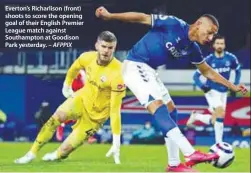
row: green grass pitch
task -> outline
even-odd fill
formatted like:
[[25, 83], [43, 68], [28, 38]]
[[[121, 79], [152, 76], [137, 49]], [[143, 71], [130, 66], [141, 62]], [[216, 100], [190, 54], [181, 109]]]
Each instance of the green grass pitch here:
[[[36, 159], [32, 163], [24, 165], [17, 165], [13, 163], [14, 159], [19, 157], [26, 153], [31, 144], [29, 143], [0, 143], [0, 172], [71, 172], [164, 172], [167, 161], [166, 149], [165, 146], [159, 145], [130, 145], [121, 147], [121, 165], [115, 165], [112, 158], [106, 158], [105, 155], [111, 145], [99, 144], [89, 145], [85, 144], [78, 149], [64, 161], [56, 162], [45, 162], [40, 159], [47, 152], [53, 151], [60, 144], [56, 143], [50, 143], [43, 148]], [[200, 164], [194, 167], [201, 172], [250, 172], [250, 149], [245, 149], [235, 148], [236, 157], [235, 160], [228, 168], [222, 169], [218, 169], [209, 164]], [[195, 147], [203, 151], [208, 151], [208, 147]]]

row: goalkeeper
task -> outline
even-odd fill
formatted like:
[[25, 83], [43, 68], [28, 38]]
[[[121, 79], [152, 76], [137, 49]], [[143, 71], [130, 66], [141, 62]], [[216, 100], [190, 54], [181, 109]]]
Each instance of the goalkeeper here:
[[[105, 122], [110, 117], [111, 127], [113, 135], [113, 143], [111, 149], [108, 151], [107, 156], [113, 155], [116, 164], [119, 164], [121, 124], [121, 117], [120, 110], [122, 102], [122, 99], [125, 95], [125, 90], [126, 88], [123, 82], [121, 72], [121, 64], [113, 55], [117, 44], [117, 40], [114, 34], [108, 31], [103, 31], [98, 37], [95, 47], [97, 51], [93, 51], [84, 53], [73, 63], [67, 73], [62, 91], [67, 100], [62, 104], [58, 108], [49, 120], [44, 124], [30, 150], [22, 157], [13, 161], [18, 164], [25, 164], [30, 162], [35, 159], [38, 152], [42, 147], [45, 144], [52, 138], [57, 127], [63, 122], [70, 120], [76, 120], [72, 132], [59, 147], [57, 150], [51, 153], [47, 153], [42, 159], [48, 161], [60, 160], [68, 157], [70, 153], [82, 144], [88, 137], [93, 135]], [[71, 87], [72, 82], [82, 68], [86, 73], [86, 84], [83, 88], [74, 93]]]

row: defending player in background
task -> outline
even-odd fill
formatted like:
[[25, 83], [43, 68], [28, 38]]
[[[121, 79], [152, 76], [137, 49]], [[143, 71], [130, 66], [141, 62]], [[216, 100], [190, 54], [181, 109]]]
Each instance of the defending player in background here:
[[[209, 79], [203, 84], [200, 79], [201, 73], [197, 70], [193, 77], [195, 84], [203, 90], [205, 94], [206, 99], [209, 105], [209, 110], [212, 114], [200, 114], [193, 111], [190, 116], [187, 122], [187, 126], [193, 126], [195, 121], [200, 121], [208, 125], [214, 125], [215, 135], [215, 142], [217, 143], [222, 142], [223, 138], [224, 122], [225, 113], [227, 101], [228, 88], [221, 84], [216, 83]], [[206, 57], [206, 61], [213, 69], [219, 73], [225, 78], [229, 81], [231, 69], [235, 69], [235, 79], [234, 84], [237, 85], [240, 83], [241, 71], [241, 67], [236, 56], [229, 52], [225, 50], [225, 38], [222, 36], [216, 36], [213, 43], [214, 52]]]
[[[155, 69], [162, 64], [171, 65], [173, 61], [180, 61], [180, 63], [187, 64], [191, 63], [195, 64], [204, 76], [216, 82], [226, 86], [236, 92], [241, 91], [245, 93], [246, 89], [243, 85], [238, 86], [234, 85], [216, 72], [204, 61], [200, 48], [196, 42], [203, 44], [210, 42], [218, 31], [219, 27], [218, 21], [214, 16], [207, 14], [201, 16], [194, 24], [189, 25], [184, 21], [173, 16], [161, 15], [150, 15], [136, 12], [114, 13], [110, 13], [103, 7], [99, 7], [96, 11], [96, 16], [105, 20], [117, 20], [127, 22], [141, 23], [152, 27], [146, 35], [138, 41], [129, 52], [127, 57], [123, 64], [123, 71], [122, 73], [125, 83], [138, 99], [141, 104], [153, 115], [156, 122], [164, 135], [168, 152], [168, 164], [167, 171], [176, 172], [193, 172], [194, 170], [189, 167], [198, 163], [211, 161], [220, 157], [216, 154], [205, 154], [195, 150], [181, 132], [176, 123], [177, 110], [167, 90], [156, 73]], [[185, 156], [186, 164], [182, 164], [179, 155], [179, 148]]]
[[[43, 126], [30, 150], [22, 157], [15, 160], [15, 163], [20, 164], [28, 163], [35, 159], [38, 152], [42, 147], [45, 144], [51, 139], [57, 127], [63, 122], [70, 120], [75, 120], [77, 121], [73, 127], [73, 131], [72, 132], [56, 151], [46, 154], [42, 159], [46, 161], [52, 161], [67, 158], [69, 154], [82, 144], [88, 137], [93, 135], [104, 123], [110, 116], [111, 126], [113, 137], [113, 144], [106, 156], [113, 155], [115, 163], [119, 165], [120, 161], [119, 157], [120, 151], [121, 117], [120, 110], [122, 102], [122, 99], [125, 95], [125, 87], [121, 73], [121, 64], [113, 55], [117, 44], [117, 40], [114, 34], [108, 31], [103, 31], [98, 37], [95, 47], [97, 51], [88, 52], [81, 54], [79, 58], [73, 63], [67, 73], [62, 91], [64, 96], [68, 98], [63, 104], [61, 104], [53, 115]], [[86, 73], [86, 82], [83, 88], [74, 93], [71, 86], [74, 79], [77, 75], [80, 69], [84, 69]]]
[[[72, 85], [72, 90], [75, 92], [82, 88], [84, 86], [85, 80], [85, 71], [81, 69], [79, 73], [75, 79], [73, 80]], [[68, 121], [66, 121], [60, 125], [57, 129], [56, 134], [56, 138], [58, 141], [62, 141], [63, 139], [64, 129], [67, 124], [74, 123], [74, 121], [70, 120]]]

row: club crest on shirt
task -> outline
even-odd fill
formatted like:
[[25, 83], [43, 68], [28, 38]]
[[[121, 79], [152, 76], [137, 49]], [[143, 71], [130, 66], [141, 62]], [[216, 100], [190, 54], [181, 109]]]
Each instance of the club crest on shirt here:
[[101, 76], [100, 78], [101, 82], [106, 82], [107, 80], [106, 76]]
[[118, 90], [120, 90], [124, 88], [125, 86], [125, 84], [118, 84], [117, 87]]
[[228, 66], [226, 67], [230, 66], [230, 62], [228, 61], [226, 61], [225, 66]]

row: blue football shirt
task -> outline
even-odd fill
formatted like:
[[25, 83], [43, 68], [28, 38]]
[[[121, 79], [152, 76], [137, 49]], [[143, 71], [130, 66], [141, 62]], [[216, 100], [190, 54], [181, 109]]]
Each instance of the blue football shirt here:
[[197, 43], [190, 40], [188, 36], [189, 26], [186, 22], [178, 18], [173, 16], [159, 15], [154, 14], [151, 15], [152, 19], [152, 26], [148, 33], [145, 34], [133, 47], [129, 52], [127, 56], [127, 60], [139, 62], [143, 62], [147, 64], [153, 68], [155, 68], [161, 65], [167, 65], [167, 67], [172, 65], [172, 61], [181, 61], [181, 63], [186, 64], [192, 63], [193, 64], [201, 64], [204, 60], [201, 50]]

